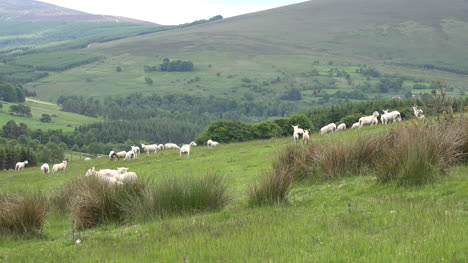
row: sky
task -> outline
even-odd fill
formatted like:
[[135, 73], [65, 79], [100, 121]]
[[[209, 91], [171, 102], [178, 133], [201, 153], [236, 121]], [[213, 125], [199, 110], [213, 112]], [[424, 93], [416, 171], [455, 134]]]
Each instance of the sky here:
[[272, 8], [302, 2], [306, 0], [206, 0], [40, 0], [40, 1], [94, 14], [121, 16], [152, 22], [165, 25], [171, 25], [180, 24], [202, 19], [208, 19], [217, 15], [221, 15], [225, 18]]

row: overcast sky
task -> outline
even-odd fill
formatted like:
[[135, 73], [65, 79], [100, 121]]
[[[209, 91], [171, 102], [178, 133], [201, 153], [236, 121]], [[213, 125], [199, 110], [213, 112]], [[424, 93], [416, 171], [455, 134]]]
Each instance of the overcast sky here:
[[166, 25], [180, 24], [201, 19], [206, 19], [218, 15], [225, 17], [229, 17], [296, 3], [302, 2], [306, 0], [207, 0], [111, 0], [39, 0], [41, 1], [77, 10], [95, 14], [99, 14], [121, 16], [153, 22]]

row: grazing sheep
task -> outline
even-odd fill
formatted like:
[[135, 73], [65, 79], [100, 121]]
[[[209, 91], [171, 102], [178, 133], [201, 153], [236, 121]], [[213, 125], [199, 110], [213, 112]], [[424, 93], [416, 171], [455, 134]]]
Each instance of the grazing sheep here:
[[153, 144], [149, 145], [142, 144], [143, 151], [144, 150], [147, 154], [148, 156], [150, 152], [152, 152], [157, 153], [157, 149], [158, 145], [157, 144]]
[[293, 137], [295, 141], [295, 144], [298, 144], [299, 139], [302, 137], [303, 137], [304, 131], [302, 128], [299, 128], [299, 125], [292, 125], [293, 129], [294, 129], [293, 133]]
[[86, 161], [91, 161], [91, 158], [87, 157], [83, 160]]
[[352, 125], [351, 129], [360, 128], [360, 124], [361, 123], [357, 122]]
[[163, 144], [159, 144], [157, 147], [157, 151], [159, 152], [164, 150], [165, 148]]
[[17, 162], [15, 166], [15, 171], [18, 171], [23, 170], [28, 163], [28, 161], [23, 161], [25, 162]]
[[113, 177], [120, 182], [124, 183], [128, 183], [135, 182], [137, 180], [137, 176], [135, 172], [125, 172], [127, 173], [118, 174], [117, 176]]
[[369, 125], [373, 126], [378, 124], [378, 117], [380, 114], [376, 111], [375, 110], [371, 116], [368, 116], [362, 117], [359, 119], [360, 127], [361, 127], [365, 125], [366, 124], [371, 124]]
[[131, 146], [131, 150], [135, 153], [134, 154], [136, 158], [140, 153], [140, 147], [136, 146]]
[[336, 129], [336, 131], [345, 131], [346, 129], [347, 128], [345, 123], [342, 123], [338, 125]]
[[207, 145], [209, 148], [216, 147], [219, 143], [210, 139], [210, 140], [207, 141]]
[[66, 169], [67, 165], [67, 161], [65, 159], [62, 163], [56, 164], [53, 165], [52, 172], [54, 173], [58, 171], [64, 171]]
[[310, 138], [309, 130], [304, 130], [303, 136], [302, 140], [303, 138], [303, 143], [306, 144], [308, 144], [308, 142]]
[[111, 151], [111, 153], [109, 155], [110, 159], [113, 160], [116, 158], [118, 159], [125, 158], [127, 153], [126, 151], [114, 152], [116, 151]]
[[420, 120], [425, 118], [425, 115], [424, 115], [422, 110], [421, 109], [417, 109], [417, 107], [415, 106], [412, 107], [415, 117], [418, 119], [420, 119]]
[[384, 114], [381, 115], [381, 122], [386, 125], [391, 120], [393, 124], [396, 121], [401, 122], [401, 116], [400, 112], [396, 111], [393, 111], [389, 113], [387, 108], [387, 110], [383, 110]]
[[187, 158], [189, 157], [191, 146], [197, 146], [197, 144], [196, 143], [192, 141], [190, 144], [184, 144], [180, 149], [180, 157], [183, 154], [187, 154]]
[[48, 174], [50, 170], [49, 165], [47, 163], [43, 163], [45, 164], [42, 164], [40, 168], [43, 174]]
[[98, 172], [95, 171], [95, 167], [93, 167], [87, 171], [85, 175], [86, 177], [91, 176], [95, 176], [100, 181], [106, 183], [110, 185], [122, 185], [123, 183], [119, 181], [115, 178], [110, 176], [103, 175]]
[[178, 150], [182, 149], [177, 145], [173, 143], [167, 143], [164, 145], [165, 149], [180, 149]]
[[124, 161], [130, 160], [135, 158], [136, 156], [135, 157], [135, 152], [133, 150], [129, 150], [131, 151], [126, 152], [126, 154], [124, 158]]
[[320, 129], [320, 133], [318, 134], [323, 135], [329, 133], [333, 133], [336, 129], [336, 125], [335, 123], [331, 123], [325, 126]]
[[117, 169], [117, 173], [120, 174], [122, 174], [127, 173], [129, 168], [123, 167], [118, 167]]

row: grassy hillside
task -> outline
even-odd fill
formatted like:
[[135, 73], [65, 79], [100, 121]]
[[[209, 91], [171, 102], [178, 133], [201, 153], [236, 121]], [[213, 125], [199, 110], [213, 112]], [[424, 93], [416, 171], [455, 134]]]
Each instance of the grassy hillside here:
[[[73, 131], [75, 127], [79, 126], [79, 125], [91, 123], [100, 121], [99, 119], [72, 113], [60, 111], [60, 108], [55, 104], [45, 102], [31, 99], [27, 99], [25, 105], [30, 106], [31, 108], [32, 117], [24, 117], [14, 116], [9, 113], [9, 106], [12, 104], [4, 104], [2, 109], [0, 111], [0, 126], [6, 125], [4, 124], [10, 120], [13, 120], [17, 123], [23, 123], [27, 124], [29, 128], [46, 130], [53, 129], [61, 129], [65, 131]], [[52, 123], [44, 123], [40, 121], [42, 114], [48, 114], [52, 116]]]
[[[106, 58], [98, 62], [49, 76], [27, 85], [29, 89], [35, 90], [42, 99], [53, 101], [61, 94], [87, 94], [100, 97], [122, 95], [136, 92], [165, 94], [178, 93], [197, 95], [229, 96], [242, 100], [254, 100], [277, 99], [292, 87], [298, 87], [305, 97], [297, 104], [304, 108], [315, 105], [324, 94], [312, 96], [309, 87], [318, 87], [325, 90], [328, 95], [339, 90], [348, 91], [357, 90], [361, 84], [378, 85], [378, 79], [368, 79], [354, 70], [365, 65], [376, 68], [383, 73], [410, 76], [425, 84], [438, 79], [446, 80], [454, 89], [453, 95], [460, 95], [460, 90], [467, 90], [467, 77], [463, 74], [468, 67], [465, 49], [467, 41], [464, 33], [468, 25], [463, 12], [464, 4], [462, 0], [451, 0], [449, 5], [438, 1], [405, 1], [336, 0], [332, 1], [312, 1], [232, 18], [192, 27], [162, 32], [94, 45], [82, 52]], [[143, 65], [159, 65], [165, 57], [172, 59], [191, 60], [195, 65], [195, 71], [190, 73], [144, 72]], [[328, 78], [329, 71], [335, 68], [351, 75], [351, 83], [342, 77]], [[370, 97], [404, 95], [403, 91], [374, 94], [364, 91]], [[406, 91], [411, 90], [414, 81], [405, 81]], [[151, 78], [154, 83], [147, 85], [144, 78]], [[117, 66], [122, 67], [122, 73], [114, 71]], [[319, 72], [320, 77], [314, 76], [315, 70]], [[412, 90], [417, 95], [420, 90]]]
[[[88, 167], [111, 168], [125, 166], [138, 173], [141, 178], [159, 180], [165, 176], [179, 176], [185, 174], [197, 177], [210, 172], [215, 172], [227, 178], [230, 186], [229, 193], [233, 198], [229, 206], [221, 211], [209, 213], [168, 218], [151, 222], [119, 226], [106, 225], [81, 233], [82, 244], [76, 245], [71, 238], [69, 219], [63, 215], [53, 212], [43, 235], [25, 240], [7, 236], [0, 237], [0, 254], [3, 261], [48, 261], [52, 260], [107, 261], [123, 262], [132, 261], [146, 261], [177, 262], [186, 258], [188, 262], [260, 262], [269, 261], [273, 262], [348, 261], [372, 262], [397, 260], [403, 262], [466, 261], [465, 247], [467, 231], [465, 206], [468, 170], [466, 166], [454, 167], [447, 177], [422, 187], [406, 188], [393, 185], [379, 185], [372, 175], [345, 178], [326, 182], [301, 181], [293, 186], [290, 203], [278, 206], [254, 208], [249, 207], [246, 201], [248, 185], [254, 182], [260, 173], [271, 168], [271, 160], [283, 146], [292, 143], [292, 138], [284, 138], [223, 145], [211, 150], [203, 146], [193, 147], [190, 159], [179, 157], [177, 152], [165, 151], [159, 154], [141, 157], [131, 162], [112, 162], [105, 158], [72, 162], [64, 173], [49, 175], [40, 175], [38, 167], [28, 168], [21, 172], [0, 172], [0, 191], [25, 190], [49, 192], [73, 178], [82, 177]], [[359, 131], [347, 131], [323, 137], [314, 134], [312, 140], [317, 141], [347, 139], [352, 140]], [[367, 127], [360, 131], [365, 134], [391, 128], [380, 125], [376, 128]]]

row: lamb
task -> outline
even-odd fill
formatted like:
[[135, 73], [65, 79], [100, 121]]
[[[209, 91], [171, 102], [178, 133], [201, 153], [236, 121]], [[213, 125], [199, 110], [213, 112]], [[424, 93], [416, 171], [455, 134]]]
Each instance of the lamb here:
[[391, 119], [393, 124], [396, 121], [401, 122], [401, 116], [400, 112], [396, 111], [393, 111], [389, 113], [387, 108], [387, 110], [383, 110], [384, 114], [382, 114], [381, 119], [382, 124], [388, 124], [388, 123]]
[[27, 159], [26, 161], [22, 162], [17, 162], [15, 166], [15, 171], [18, 171], [23, 170], [28, 163]]
[[67, 161], [65, 159], [62, 163], [56, 164], [53, 165], [52, 172], [54, 173], [58, 171], [64, 171], [66, 169], [67, 165]]
[[134, 154], [136, 158], [140, 153], [140, 148], [137, 146], [131, 146], [131, 150], [135, 153]]
[[43, 174], [48, 174], [50, 171], [49, 165], [47, 163], [43, 163], [45, 164], [42, 164], [40, 168]]
[[414, 112], [415, 117], [419, 119], [420, 119], [420, 120], [425, 118], [425, 115], [424, 115], [422, 110], [421, 109], [417, 109], [416, 105], [415, 107], [414, 105], [412, 108]]
[[127, 153], [126, 151], [114, 152], [116, 151], [111, 151], [109, 155], [110, 159], [113, 160], [115, 159], [113, 158], [122, 159], [120, 158], [125, 158]]
[[155, 154], [157, 151], [158, 144], [157, 146], [157, 144], [153, 144], [149, 145], [142, 144], [143, 151], [144, 150], [147, 154], [148, 156], [150, 152], [154, 152]]
[[360, 128], [361, 127], [359, 122], [357, 122], [353, 124], [351, 128], [351, 129]]
[[126, 152], [126, 154], [124, 158], [124, 161], [130, 160], [135, 158], [135, 152], [133, 150], [129, 150], [131, 151]]
[[118, 174], [122, 174], [127, 173], [127, 172], [129, 168], [123, 167], [118, 167], [116, 171], [117, 171]]
[[310, 138], [309, 130], [304, 130], [303, 137], [303, 142], [304, 144], [308, 144], [308, 142]]
[[336, 131], [345, 131], [346, 129], [347, 128], [345, 123], [342, 123], [338, 125]]
[[135, 172], [125, 172], [127, 173], [118, 174], [117, 176], [113, 177], [118, 181], [122, 183], [131, 183], [136, 181], [137, 180], [137, 176]]
[[86, 161], [91, 161], [91, 158], [87, 157], [83, 160]]
[[164, 150], [165, 148], [163, 144], [159, 144], [157, 147], [157, 151], [159, 151], [159, 152]]
[[329, 133], [331, 133], [335, 131], [336, 129], [336, 125], [335, 123], [331, 123], [325, 126], [320, 129], [320, 133], [318, 134], [323, 135]]
[[182, 149], [177, 145], [173, 143], [167, 143], [163, 146], [165, 146], [165, 149], [180, 149], [178, 150]]
[[375, 110], [371, 116], [368, 116], [362, 117], [359, 119], [360, 127], [361, 127], [365, 125], [366, 124], [370, 124], [371, 126], [379, 124], [378, 123], [378, 117], [380, 114], [376, 111]]
[[216, 147], [219, 143], [210, 139], [210, 140], [207, 141], [207, 145], [209, 148]]
[[102, 171], [97, 172], [95, 171], [95, 167], [93, 167], [87, 171], [85, 175], [86, 177], [90, 176], [94, 176], [100, 181], [106, 183], [110, 185], [121, 185], [124, 184], [116, 179], [116, 178], [104, 175], [100, 173]]
[[299, 125], [292, 125], [293, 129], [294, 129], [293, 133], [293, 137], [295, 141], [295, 144], [298, 144], [299, 139], [302, 137], [303, 137], [304, 131], [302, 128], [299, 128]]
[[187, 158], [189, 157], [191, 146], [197, 146], [197, 144], [196, 143], [192, 141], [190, 144], [184, 144], [180, 149], [180, 157], [183, 154], [187, 154]]

